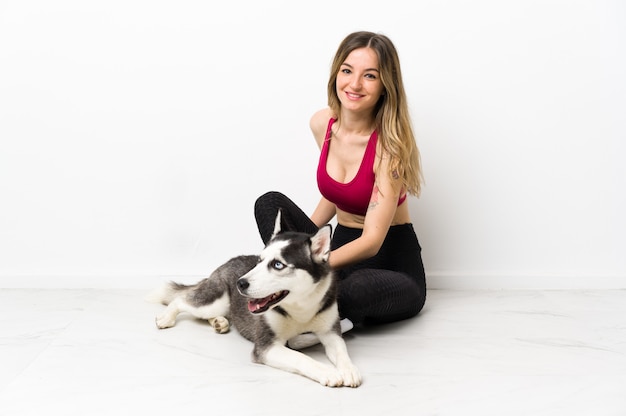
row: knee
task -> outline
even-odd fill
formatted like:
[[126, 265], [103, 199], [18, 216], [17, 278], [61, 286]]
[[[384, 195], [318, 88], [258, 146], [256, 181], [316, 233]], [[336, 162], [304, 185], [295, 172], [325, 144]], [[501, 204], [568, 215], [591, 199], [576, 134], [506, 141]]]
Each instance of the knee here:
[[266, 206], [270, 205], [275, 206], [277, 201], [285, 200], [286, 196], [280, 192], [274, 191], [270, 191], [258, 197], [255, 203], [255, 209]]

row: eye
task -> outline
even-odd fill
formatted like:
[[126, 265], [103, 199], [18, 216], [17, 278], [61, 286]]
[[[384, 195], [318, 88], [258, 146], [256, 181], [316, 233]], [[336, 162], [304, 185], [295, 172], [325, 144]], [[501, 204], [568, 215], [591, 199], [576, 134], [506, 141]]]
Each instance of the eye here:
[[283, 270], [286, 266], [285, 264], [278, 260], [274, 260], [271, 264], [272, 268], [276, 270]]
[[351, 70], [346, 68], [345, 68], [340, 71], [345, 74], [350, 74], [351, 72]]
[[377, 76], [373, 74], [366, 74], [365, 77], [373, 80], [377, 79]]

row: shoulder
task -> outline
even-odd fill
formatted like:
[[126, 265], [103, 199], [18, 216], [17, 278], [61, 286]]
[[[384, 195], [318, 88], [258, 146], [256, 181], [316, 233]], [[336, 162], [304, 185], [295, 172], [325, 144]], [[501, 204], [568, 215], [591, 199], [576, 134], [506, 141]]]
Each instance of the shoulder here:
[[314, 136], [316, 141], [320, 147], [325, 137], [329, 121], [334, 115], [330, 108], [327, 107], [317, 111], [312, 116], [309, 123], [312, 132]]
[[401, 193], [402, 182], [399, 178], [397, 172], [397, 163], [395, 163], [393, 158], [384, 148], [378, 140], [377, 145], [376, 156], [374, 164], [374, 170], [376, 178], [376, 181], [380, 188], [390, 189], [392, 190], [391, 194], [395, 198], [399, 197], [400, 191]]
[[378, 139], [376, 145], [375, 169], [376, 170], [378, 170], [380, 166], [384, 164], [389, 165], [390, 159], [390, 155], [385, 149], [380, 139], [380, 135], [378, 135]]
[[[379, 173], [386, 172], [390, 172], [393, 160], [393, 158], [390, 153], [386, 151], [380, 140], [378, 140], [376, 146], [376, 153], [374, 165], [374, 170]], [[387, 175], [383, 175], [386, 177]]]

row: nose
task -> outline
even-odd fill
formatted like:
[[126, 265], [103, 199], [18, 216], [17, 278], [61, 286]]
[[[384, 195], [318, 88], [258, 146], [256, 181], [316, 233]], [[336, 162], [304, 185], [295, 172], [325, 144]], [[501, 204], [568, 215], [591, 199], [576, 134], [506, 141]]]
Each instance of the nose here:
[[240, 291], [243, 291], [247, 289], [250, 285], [247, 279], [243, 278], [240, 278], [237, 282], [237, 286]]
[[361, 89], [362, 84], [361, 79], [359, 76], [353, 76], [350, 81], [350, 85], [351, 89], [356, 90], [354, 91]]

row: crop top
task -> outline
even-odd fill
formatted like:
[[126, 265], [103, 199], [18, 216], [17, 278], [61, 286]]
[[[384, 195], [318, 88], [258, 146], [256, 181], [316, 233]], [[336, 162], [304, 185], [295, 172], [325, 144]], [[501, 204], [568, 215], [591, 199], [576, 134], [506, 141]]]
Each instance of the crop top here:
[[[336, 119], [330, 118], [324, 142], [322, 147], [317, 170], [317, 179], [318, 187], [322, 195], [329, 201], [335, 204], [340, 210], [353, 214], [365, 216], [370, 203], [375, 181], [374, 164], [376, 155], [377, 137], [377, 133], [375, 130], [370, 137], [359, 169], [354, 179], [347, 183], [342, 183], [335, 180], [328, 174], [326, 167], [330, 144], [331, 128]], [[398, 206], [403, 203], [406, 198], [406, 192], [399, 197]]]

